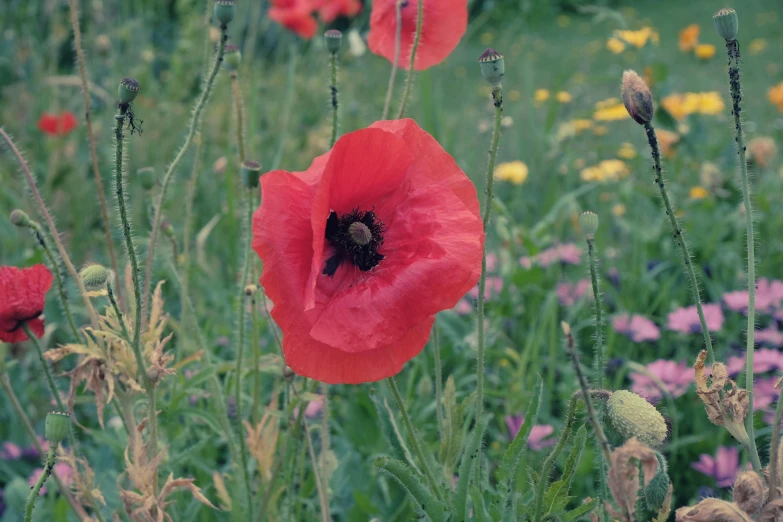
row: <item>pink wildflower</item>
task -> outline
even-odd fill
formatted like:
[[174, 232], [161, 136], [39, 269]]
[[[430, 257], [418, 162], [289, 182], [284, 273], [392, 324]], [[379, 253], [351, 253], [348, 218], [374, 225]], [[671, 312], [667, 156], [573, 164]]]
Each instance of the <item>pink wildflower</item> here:
[[776, 403], [781, 391], [774, 388], [777, 378], [778, 377], [768, 377], [770, 378], [755, 379], [753, 390], [754, 400], [754, 410], [762, 410], [768, 408], [774, 403]]
[[[683, 361], [678, 363], [670, 360], [660, 359], [647, 365], [647, 370], [658, 378], [672, 397], [676, 398], [686, 394], [694, 377], [694, 371], [687, 362]], [[642, 373], [631, 373], [629, 376], [632, 382], [632, 391], [645, 398], [652, 403], [656, 403], [662, 399], [664, 393], [651, 377]]]
[[[534, 425], [531, 429], [528, 439], [527, 444], [529, 448], [535, 451], [539, 451], [556, 443], [556, 438], [546, 438], [554, 433], [554, 428], [550, 425]], [[509, 430], [511, 440], [516, 436], [524, 422], [524, 415], [518, 415], [516, 416], [506, 416], [506, 423]]]
[[707, 454], [700, 455], [699, 461], [691, 464], [692, 468], [715, 479], [718, 486], [723, 488], [732, 486], [737, 475], [740, 470], [739, 459], [739, 450], [735, 447], [724, 447], [722, 446], [717, 448], [717, 455], [714, 457]]
[[[484, 296], [485, 300], [489, 300], [494, 295], [499, 295], [503, 288], [503, 278], [490, 276], [486, 278], [486, 285], [484, 291]], [[469, 296], [473, 298], [478, 298], [478, 284], [468, 292]]]
[[[773, 325], [765, 329], [755, 331], [755, 341], [760, 344], [762, 344], [776, 348], [783, 346], [783, 332], [779, 331], [776, 326]], [[772, 350], [766, 350], [777, 354], [778, 360], [783, 357], [782, 353]], [[762, 351], [761, 349], [757, 353]], [[755, 364], [755, 358], [754, 360], [754, 366]]]
[[563, 282], [558, 284], [556, 291], [560, 304], [564, 306], [573, 306], [578, 301], [582, 299], [591, 285], [590, 281], [586, 279], [583, 279], [575, 283]]
[[633, 341], [637, 343], [648, 341], [655, 341], [660, 339], [660, 329], [652, 321], [641, 315], [635, 315], [631, 316], [627, 313], [616, 316], [612, 319], [613, 326], [617, 332], [626, 335]]
[[458, 301], [456, 305], [452, 310], [459, 315], [466, 315], [472, 313], [474, 310], [473, 306], [467, 299], [463, 298]]
[[[69, 465], [58, 461], [54, 466], [53, 471], [58, 478], [62, 482], [64, 486], [69, 486], [73, 481], [73, 472]], [[35, 468], [28, 479], [28, 485], [34, 486], [43, 470], [43, 468]], [[46, 486], [43, 486], [39, 492], [39, 496], [46, 494], [47, 490]]]
[[[783, 281], [764, 278], [760, 278], [757, 282], [756, 293], [756, 309], [759, 313], [772, 314], [783, 308]], [[739, 312], [746, 313], [748, 305], [748, 291], [744, 290], [728, 292], [723, 295], [723, 301], [728, 308], [734, 311]]]
[[[701, 328], [696, 306], [680, 308], [668, 314], [668, 329], [683, 333], [699, 333]], [[708, 330], [711, 331], [719, 331], [723, 325], [724, 319], [723, 313], [719, 304], [704, 304], [703, 309]]]

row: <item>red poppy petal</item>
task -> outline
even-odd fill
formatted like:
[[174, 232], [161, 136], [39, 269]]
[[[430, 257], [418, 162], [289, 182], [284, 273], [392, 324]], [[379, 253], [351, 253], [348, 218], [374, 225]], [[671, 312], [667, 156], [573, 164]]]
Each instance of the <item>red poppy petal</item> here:
[[309, 333], [314, 339], [348, 352], [359, 352], [378, 349], [401, 339], [407, 331], [428, 317], [442, 310], [452, 308], [478, 280], [483, 240], [483, 223], [446, 187], [433, 185], [410, 192], [387, 219], [388, 227], [381, 251], [386, 257], [378, 266], [350, 284], [344, 284], [333, 294], [318, 302], [328, 302]]
[[46, 134], [55, 135], [57, 134], [58, 124], [58, 120], [57, 116], [47, 113], [43, 113], [38, 122], [38, 128]]
[[271, 19], [302, 37], [306, 39], [311, 39], [315, 36], [317, 29], [317, 23], [311, 14], [310, 10], [296, 6], [283, 8], [275, 7], [270, 8], [269, 15]]
[[35, 333], [39, 336], [43, 334], [43, 322], [38, 318], [44, 310], [45, 295], [51, 286], [53, 279], [51, 272], [45, 265], [40, 264], [29, 268], [21, 269], [14, 267], [4, 266], [0, 267], [0, 332], [6, 342], [16, 342], [27, 339], [19, 324], [25, 322], [29, 324]]
[[75, 115], [71, 112], [65, 112], [60, 115], [58, 125], [58, 132], [63, 135], [67, 134], [73, 130], [77, 126], [77, 121]]

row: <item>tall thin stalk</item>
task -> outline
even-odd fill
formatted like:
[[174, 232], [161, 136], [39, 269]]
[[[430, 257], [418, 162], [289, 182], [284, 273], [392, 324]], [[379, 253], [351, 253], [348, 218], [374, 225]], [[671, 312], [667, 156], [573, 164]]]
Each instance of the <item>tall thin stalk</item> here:
[[330, 148], [333, 147], [337, 139], [338, 125], [338, 94], [337, 65], [337, 53], [335, 52], [330, 55], [330, 72], [331, 70], [330, 81], [331, 104], [332, 110], [332, 129], [330, 143]]
[[417, 52], [421, 37], [423, 21], [423, 5], [425, 0], [417, 0], [418, 7], [417, 14], [417, 22], [415, 35], [411, 51], [409, 68], [407, 74], [404, 94], [401, 103], [397, 119], [403, 118], [407, 107], [407, 103], [410, 96], [413, 80], [416, 54]]
[[386, 120], [388, 116], [389, 111], [398, 68], [401, 43], [402, 17], [401, 12], [402, 6], [405, 0], [396, 0], [395, 5], [396, 20], [395, 31], [395, 49], [391, 72], [387, 89], [382, 116], [381, 120]]

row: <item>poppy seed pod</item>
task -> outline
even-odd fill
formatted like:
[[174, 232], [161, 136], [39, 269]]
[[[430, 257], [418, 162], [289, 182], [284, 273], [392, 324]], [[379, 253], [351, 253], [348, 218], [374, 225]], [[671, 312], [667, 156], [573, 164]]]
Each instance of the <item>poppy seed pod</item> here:
[[248, 188], [255, 188], [259, 186], [260, 164], [255, 161], [246, 161], [242, 163], [241, 170], [242, 184]]
[[738, 17], [736, 11], [731, 8], [722, 8], [713, 15], [713, 21], [716, 29], [720, 36], [727, 41], [735, 40], [738, 30]]
[[215, 18], [222, 25], [226, 25], [234, 19], [236, 12], [236, 5], [235, 0], [216, 0], [213, 9], [213, 14]]
[[224, 50], [224, 66], [228, 71], [233, 72], [238, 70], [241, 60], [241, 53], [239, 47], [230, 43], [226, 43]]
[[652, 447], [659, 447], [664, 441], [667, 434], [667, 426], [663, 417], [651, 403], [634, 393], [623, 389], [612, 393], [607, 402], [607, 412], [613, 426], [625, 439], [636, 437], [639, 441]]
[[503, 55], [494, 49], [488, 48], [479, 58], [479, 62], [481, 73], [485, 80], [489, 82], [493, 88], [499, 87], [503, 78], [505, 72], [504, 59]]
[[135, 79], [131, 77], [125, 77], [120, 83], [118, 90], [118, 95], [121, 103], [128, 104], [134, 101], [140, 90], [140, 83]]
[[16, 209], [11, 212], [10, 216], [10, 220], [12, 224], [18, 227], [25, 227], [30, 225], [30, 218], [25, 212], [20, 209]]
[[586, 211], [581, 214], [579, 218], [580, 225], [583, 232], [587, 238], [592, 238], [597, 231], [599, 224], [599, 219], [596, 213], [590, 211]]
[[137, 176], [142, 186], [146, 190], [151, 190], [154, 188], [157, 181], [156, 174], [154, 167], [144, 167], [137, 170]]
[[641, 125], [647, 124], [652, 120], [654, 109], [652, 94], [649, 88], [642, 78], [634, 70], [626, 70], [623, 74], [621, 89], [623, 102], [627, 111], [634, 120]]
[[258, 286], [254, 284], [249, 284], [251, 285], [246, 285], [245, 290], [246, 297], [247, 296], [252, 296], [258, 290]]
[[51, 412], [47, 414], [45, 422], [45, 438], [49, 443], [54, 445], [58, 444], [67, 437], [70, 429], [70, 414], [62, 412]]
[[331, 29], [324, 33], [324, 37], [327, 49], [331, 54], [337, 54], [340, 49], [343, 35], [341, 31], [335, 29]]
[[79, 274], [80, 278], [87, 289], [93, 290], [102, 288], [109, 281], [111, 274], [109, 270], [100, 264], [90, 264], [82, 269]]

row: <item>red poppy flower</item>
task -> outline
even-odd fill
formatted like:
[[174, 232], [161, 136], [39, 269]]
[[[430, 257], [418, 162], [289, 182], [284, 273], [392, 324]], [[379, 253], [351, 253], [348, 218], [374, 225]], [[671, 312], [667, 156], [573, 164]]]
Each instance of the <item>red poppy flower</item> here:
[[38, 122], [38, 128], [45, 133], [51, 135], [65, 135], [72, 131], [76, 127], [77, 123], [75, 115], [71, 112], [65, 111], [58, 115], [47, 113], [43, 113]]
[[[422, 32], [414, 66], [416, 70], [424, 70], [443, 61], [456, 47], [466, 30], [468, 17], [467, 0], [426, 0], [423, 9], [423, 17]], [[371, 51], [384, 57], [392, 63], [394, 59], [396, 30], [396, 0], [373, 0], [368, 43]], [[398, 67], [409, 68], [411, 50], [417, 23], [418, 0], [405, 0], [401, 12], [402, 24]]]
[[479, 279], [484, 235], [475, 187], [449, 154], [412, 120], [383, 121], [342, 137], [329, 152], [315, 159], [306, 172], [272, 171], [261, 178], [263, 201], [253, 218], [253, 247], [264, 262], [261, 282], [274, 305], [272, 316], [283, 331], [286, 362], [296, 373], [328, 383], [359, 383], [379, 380], [397, 374], [405, 363], [418, 354], [428, 340], [435, 313], [452, 307]]
[[272, 0], [272, 5], [269, 11], [269, 18], [305, 39], [310, 39], [315, 36], [317, 29], [317, 23], [313, 15], [313, 9], [310, 0]]
[[362, 5], [359, 0], [313, 0], [313, 5], [318, 12], [320, 19], [325, 23], [330, 23], [340, 16], [354, 17], [361, 11]]
[[51, 272], [45, 265], [39, 264], [29, 268], [21, 269], [9, 266], [0, 266], [0, 341], [11, 343], [25, 341], [27, 337], [21, 325], [25, 323], [38, 338], [44, 334], [44, 321], [38, 317], [42, 314], [44, 307], [45, 295], [51, 286], [53, 279]]

